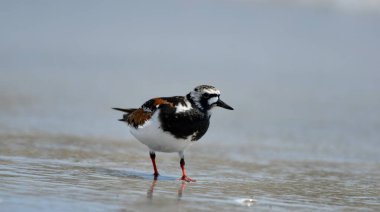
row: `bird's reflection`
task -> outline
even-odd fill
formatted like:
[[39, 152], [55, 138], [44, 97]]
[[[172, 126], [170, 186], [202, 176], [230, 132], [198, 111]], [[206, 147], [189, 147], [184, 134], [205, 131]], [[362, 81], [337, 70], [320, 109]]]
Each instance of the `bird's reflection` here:
[[178, 190], [178, 195], [177, 196], [179, 200], [181, 199], [184, 189], [185, 191], [186, 186], [186, 182], [182, 181], [181, 184], [180, 188]]
[[[154, 178], [147, 192], [147, 197], [148, 199], [152, 199], [153, 197], [154, 190], [158, 180], [157, 181], [157, 177], [154, 177]], [[183, 192], [186, 188], [186, 182], [181, 182], [181, 184], [178, 190], [177, 196], [179, 201], [182, 198]]]
[[154, 189], [157, 183], [157, 179], [156, 176], [153, 180], [151, 185], [147, 192], [147, 197], [148, 199], [152, 199], [153, 197], [153, 195]]

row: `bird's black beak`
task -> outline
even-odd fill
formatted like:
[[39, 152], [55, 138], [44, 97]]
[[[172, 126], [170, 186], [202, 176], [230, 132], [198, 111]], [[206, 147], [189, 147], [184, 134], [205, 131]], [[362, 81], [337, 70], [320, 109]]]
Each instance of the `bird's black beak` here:
[[218, 100], [216, 105], [223, 108], [230, 110], [233, 110], [233, 108], [221, 100], [220, 99]]

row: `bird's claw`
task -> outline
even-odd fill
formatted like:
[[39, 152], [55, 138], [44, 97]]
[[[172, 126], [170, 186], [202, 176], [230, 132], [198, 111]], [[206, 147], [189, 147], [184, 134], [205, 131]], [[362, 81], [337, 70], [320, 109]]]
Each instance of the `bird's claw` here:
[[179, 179], [187, 182], [196, 182], [196, 180], [194, 179], [192, 179], [186, 176], [183, 176]]

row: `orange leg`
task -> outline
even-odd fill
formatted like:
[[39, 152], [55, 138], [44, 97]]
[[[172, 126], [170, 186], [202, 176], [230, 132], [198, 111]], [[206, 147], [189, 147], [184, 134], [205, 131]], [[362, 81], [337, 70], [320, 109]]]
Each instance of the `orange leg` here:
[[155, 179], [157, 178], [159, 174], [158, 171], [155, 160], [156, 157], [155, 152], [151, 151], [150, 152], [150, 157], [153, 165], [154, 173], [154, 175], [153, 173]]
[[180, 163], [180, 164], [182, 171], [182, 178], [181, 176], [180, 180], [183, 180], [187, 182], [195, 182], [196, 180], [190, 178], [186, 175], [185, 166], [185, 161], [183, 156], [183, 152], [182, 154], [180, 153], [181, 158]]

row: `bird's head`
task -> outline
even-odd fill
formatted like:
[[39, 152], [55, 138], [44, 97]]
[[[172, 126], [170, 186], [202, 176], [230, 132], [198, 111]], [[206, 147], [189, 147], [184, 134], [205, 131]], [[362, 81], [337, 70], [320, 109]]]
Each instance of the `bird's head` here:
[[229, 110], [233, 110], [233, 108], [224, 102], [220, 99], [220, 91], [216, 88], [212, 86], [208, 85], [202, 85], [195, 87], [188, 95], [188, 97], [193, 101], [197, 108], [204, 111], [209, 111], [215, 107], [218, 106]]

